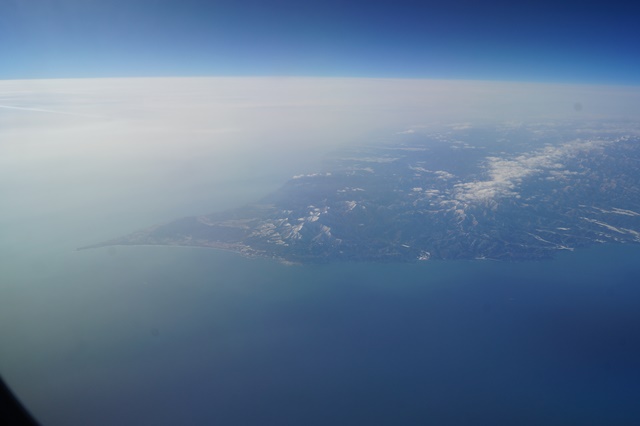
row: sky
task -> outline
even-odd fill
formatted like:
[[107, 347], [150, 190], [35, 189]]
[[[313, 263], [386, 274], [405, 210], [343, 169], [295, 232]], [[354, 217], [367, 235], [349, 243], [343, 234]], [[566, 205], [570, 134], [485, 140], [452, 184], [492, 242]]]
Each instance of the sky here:
[[4, 0], [0, 7], [0, 79], [169, 76], [294, 76], [458, 79], [635, 85], [640, 84], [640, 57], [637, 46], [640, 31], [636, 21], [640, 7], [636, 2], [536, 1], [426, 1], [404, 0], [395, 1], [357, 0], [344, 1], [242, 0]]

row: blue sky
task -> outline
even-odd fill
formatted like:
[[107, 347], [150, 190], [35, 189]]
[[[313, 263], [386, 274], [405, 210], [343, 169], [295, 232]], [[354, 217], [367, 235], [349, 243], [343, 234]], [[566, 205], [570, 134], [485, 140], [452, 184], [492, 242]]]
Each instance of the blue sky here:
[[640, 84], [640, 27], [637, 23], [640, 7], [629, 2], [541, 1], [534, 2], [453, 0], [447, 1], [368, 1], [214, 0], [5, 0], [0, 3], [0, 79], [34, 78], [223, 75], [227, 76], [268, 75], [476, 79], [584, 83]]

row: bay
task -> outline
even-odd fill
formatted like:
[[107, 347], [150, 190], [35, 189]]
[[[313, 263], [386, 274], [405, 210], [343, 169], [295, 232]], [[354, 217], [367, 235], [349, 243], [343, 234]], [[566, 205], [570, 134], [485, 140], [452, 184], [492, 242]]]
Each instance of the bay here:
[[636, 402], [640, 392], [640, 315], [636, 308], [640, 300], [638, 246], [598, 246], [561, 255], [555, 261], [518, 263], [481, 262], [427, 262], [415, 264], [368, 264], [284, 265], [265, 259], [248, 259], [225, 251], [170, 247], [123, 247], [68, 253], [56, 259], [56, 265], [31, 272], [41, 283], [3, 298], [3, 325], [10, 319], [16, 333], [3, 341], [3, 372], [30, 409], [44, 425], [213, 423], [220, 424], [526, 424], [634, 424], [640, 417]]

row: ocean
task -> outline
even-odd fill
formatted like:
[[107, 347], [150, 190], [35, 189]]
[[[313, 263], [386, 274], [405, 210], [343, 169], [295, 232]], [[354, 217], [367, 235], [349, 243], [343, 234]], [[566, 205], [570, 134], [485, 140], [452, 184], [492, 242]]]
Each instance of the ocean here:
[[284, 265], [271, 260], [248, 259], [226, 251], [170, 247], [116, 247], [77, 252], [68, 251], [47, 262], [32, 263], [3, 288], [1, 362], [4, 377], [43, 425], [129, 425], [152, 424], [289, 425], [421, 424], [450, 425], [488, 424], [497, 425], [635, 425], [640, 419], [640, 285], [640, 246], [597, 246], [560, 255], [555, 261], [515, 263], [483, 261], [426, 262], [414, 264], [370, 264]]

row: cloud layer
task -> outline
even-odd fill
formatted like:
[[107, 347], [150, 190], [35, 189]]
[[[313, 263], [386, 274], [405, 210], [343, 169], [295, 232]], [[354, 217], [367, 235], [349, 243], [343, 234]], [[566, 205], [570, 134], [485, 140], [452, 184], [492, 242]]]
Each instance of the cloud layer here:
[[454, 198], [464, 203], [487, 203], [501, 197], [518, 196], [517, 188], [523, 180], [534, 175], [553, 171], [556, 177], [560, 176], [565, 172], [563, 162], [566, 158], [574, 156], [579, 153], [596, 149], [610, 142], [599, 140], [577, 140], [558, 146], [548, 146], [541, 150], [511, 158], [488, 157], [486, 167], [489, 178], [485, 180], [455, 184]]

